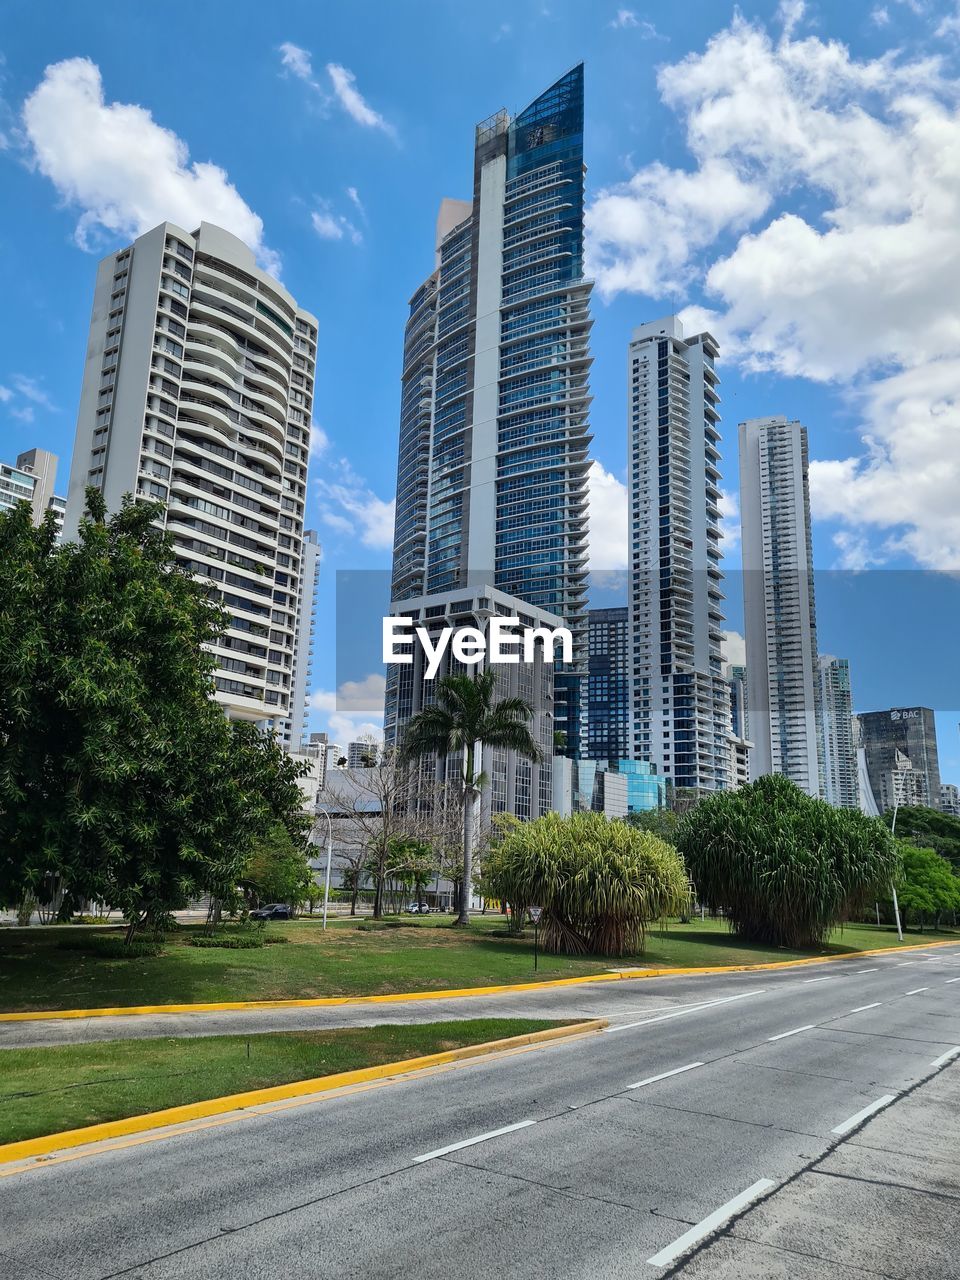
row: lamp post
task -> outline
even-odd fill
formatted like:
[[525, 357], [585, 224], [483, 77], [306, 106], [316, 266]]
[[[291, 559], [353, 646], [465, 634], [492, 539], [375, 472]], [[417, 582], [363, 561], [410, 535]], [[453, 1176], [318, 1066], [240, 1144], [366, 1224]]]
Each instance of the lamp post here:
[[[897, 784], [901, 778], [905, 782], [905, 775], [901, 774], [895, 769], [892, 775], [894, 786], [895, 803], [891, 825], [891, 836], [895, 837], [896, 822], [901, 796], [901, 787]], [[895, 883], [893, 879], [891, 881], [892, 899], [899, 942], [903, 942], [903, 934], [897, 894]]]
[[317, 815], [325, 817], [327, 821], [325, 884], [322, 920], [322, 929], [326, 931], [327, 925], [328, 907], [330, 888], [332, 856], [332, 822], [329, 813], [324, 809], [317, 808]]

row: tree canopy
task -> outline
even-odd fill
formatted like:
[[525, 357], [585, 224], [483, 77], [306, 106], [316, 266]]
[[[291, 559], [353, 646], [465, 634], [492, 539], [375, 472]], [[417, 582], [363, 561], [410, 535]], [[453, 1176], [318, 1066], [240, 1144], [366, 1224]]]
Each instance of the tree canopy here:
[[884, 892], [897, 868], [895, 843], [881, 821], [811, 798], [783, 776], [766, 776], [745, 787], [705, 797], [683, 820], [677, 830], [677, 846], [685, 860], [701, 901], [714, 910], [724, 909], [738, 935], [768, 944], [804, 948], [822, 945], [833, 926], [847, 919], [865, 899]]
[[[955, 869], [960, 871], [960, 818], [923, 806], [900, 806], [898, 810], [896, 830], [898, 838], [910, 838], [915, 845], [932, 849], [949, 860]], [[894, 811], [889, 810], [884, 816], [884, 823], [890, 827]]]
[[902, 864], [900, 873], [896, 882], [900, 907], [905, 921], [914, 920], [922, 926], [926, 923], [939, 924], [942, 915], [960, 910], [960, 879], [947, 860], [933, 849], [918, 848], [904, 841], [898, 841]]
[[91, 489], [77, 543], [57, 545], [51, 517], [35, 529], [25, 504], [0, 516], [0, 900], [13, 905], [29, 893], [44, 902], [60, 894], [75, 902], [95, 898], [123, 911], [132, 927], [161, 918], [190, 899], [236, 884], [254, 840], [277, 821], [298, 835], [304, 822], [297, 779], [302, 770], [252, 724], [228, 720], [212, 697], [214, 659], [207, 645], [222, 631], [226, 617], [208, 588], [176, 566], [169, 537], [156, 526], [161, 507], [129, 501], [109, 519], [101, 496]]

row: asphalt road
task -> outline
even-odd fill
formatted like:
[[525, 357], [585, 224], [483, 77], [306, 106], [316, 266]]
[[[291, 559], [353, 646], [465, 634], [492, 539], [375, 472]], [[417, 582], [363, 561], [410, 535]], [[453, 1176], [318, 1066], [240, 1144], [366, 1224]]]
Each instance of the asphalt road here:
[[[113, 1148], [75, 1152], [30, 1167], [0, 1169], [0, 1272], [6, 1280], [135, 1276], [150, 1280], [286, 1277], [475, 1277], [501, 1269], [527, 1277], [754, 1276], [955, 1280], [960, 1271], [953, 1252], [960, 1216], [960, 946], [787, 971], [605, 984], [496, 998], [496, 1010], [611, 1017], [609, 1031], [365, 1089], [223, 1118], [178, 1134], [141, 1135]], [[351, 1008], [379, 1021], [405, 1013], [400, 1005]], [[449, 1014], [431, 1002], [405, 1008], [430, 1019]], [[487, 998], [475, 998], [459, 1016], [475, 1016]]]

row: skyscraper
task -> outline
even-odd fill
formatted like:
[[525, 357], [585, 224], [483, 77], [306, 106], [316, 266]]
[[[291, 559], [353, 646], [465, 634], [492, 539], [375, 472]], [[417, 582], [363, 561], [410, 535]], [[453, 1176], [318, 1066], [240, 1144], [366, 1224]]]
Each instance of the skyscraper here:
[[799, 422], [772, 415], [739, 423], [741, 533], [749, 718], [753, 744], [752, 777], [775, 773], [788, 777], [810, 795], [819, 796], [823, 789], [823, 764], [809, 492], [807, 431]]
[[860, 808], [856, 738], [854, 732], [849, 664], [847, 659], [821, 654], [818, 659], [820, 682], [822, 749], [824, 768], [824, 783], [823, 798], [836, 807], [855, 809]]
[[675, 787], [711, 791], [727, 788], [730, 781], [730, 701], [721, 661], [722, 591], [717, 392], [716, 343], [708, 332], [685, 339], [681, 321], [674, 316], [636, 328], [628, 352], [629, 529], [631, 545], [630, 632], [632, 643], [632, 758], [651, 762]]
[[630, 756], [629, 632], [628, 608], [624, 606], [588, 610], [588, 664], [586, 710], [586, 759], [616, 761]]
[[100, 490], [110, 511], [118, 510], [125, 494], [166, 503], [164, 521], [182, 566], [214, 585], [230, 619], [213, 647], [217, 662], [216, 697], [230, 715], [276, 726], [290, 717], [317, 332], [315, 317], [301, 309], [282, 285], [257, 267], [251, 250], [232, 234], [205, 222], [193, 233], [165, 222], [99, 263], [65, 518], [65, 535], [76, 535], [89, 485]]
[[893, 808], [896, 801], [938, 808], [940, 803], [940, 776], [934, 711], [925, 707], [910, 707], [858, 714], [857, 718], [865, 766], [861, 798], [861, 804], [865, 811], [883, 813]]
[[583, 276], [583, 67], [579, 64], [513, 119], [503, 110], [476, 126], [472, 202], [444, 200], [438, 218], [435, 269], [413, 295], [405, 335], [392, 585], [393, 602], [487, 584], [564, 619], [574, 634], [574, 670], [556, 675], [555, 722], [573, 752], [580, 745], [579, 676], [586, 659], [585, 615], [588, 451], [589, 283]]
[[316, 531], [308, 530], [303, 534], [301, 571], [298, 594], [294, 656], [289, 717], [280, 723], [277, 730], [279, 738], [290, 750], [296, 750], [307, 740], [307, 725], [315, 630], [316, 595], [318, 585], [321, 548]]
[[35, 448], [18, 454], [15, 465], [0, 463], [0, 511], [13, 508], [19, 501], [28, 501], [31, 505], [34, 524], [40, 525], [48, 510], [53, 512], [58, 532], [62, 532], [65, 506], [65, 499], [54, 492], [58, 461], [57, 456], [42, 449]]
[[749, 735], [749, 720], [747, 694], [747, 672], [745, 666], [733, 664], [728, 666], [726, 670], [730, 694], [731, 724], [730, 753], [731, 787], [739, 787], [750, 782], [750, 761], [753, 745]]

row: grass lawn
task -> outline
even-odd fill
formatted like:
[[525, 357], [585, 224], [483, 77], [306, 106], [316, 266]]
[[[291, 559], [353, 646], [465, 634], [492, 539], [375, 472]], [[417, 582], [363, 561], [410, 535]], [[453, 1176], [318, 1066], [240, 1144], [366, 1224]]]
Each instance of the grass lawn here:
[[513, 1018], [447, 1022], [409, 1026], [383, 1026], [315, 1032], [119, 1041], [59, 1047], [2, 1051], [0, 1055], [0, 1143], [11, 1142], [226, 1095], [391, 1062], [559, 1026], [561, 1022]]
[[[752, 945], [736, 939], [721, 921], [671, 923], [663, 934], [658, 927], [649, 933], [645, 955], [613, 960], [590, 957], [541, 956], [538, 974], [533, 973], [533, 931], [518, 939], [507, 936], [501, 916], [475, 917], [468, 932], [449, 928], [449, 917], [434, 917], [428, 922], [404, 921], [401, 928], [358, 929], [359, 921], [339, 921], [323, 933], [317, 920], [270, 924], [268, 932], [286, 935], [289, 944], [250, 950], [202, 949], [187, 945], [196, 925], [169, 934], [163, 955], [154, 958], [115, 959], [58, 948], [58, 940], [78, 935], [78, 926], [0, 930], [0, 1010], [15, 1011], [237, 1000], [310, 998], [329, 995], [378, 994], [481, 986], [595, 974], [617, 967], [693, 967], [743, 964], [805, 957], [810, 953]], [[898, 945], [893, 929], [858, 924], [836, 933], [821, 955]], [[960, 940], [960, 932], [938, 933], [906, 934], [905, 943], [922, 943], [945, 938]]]

